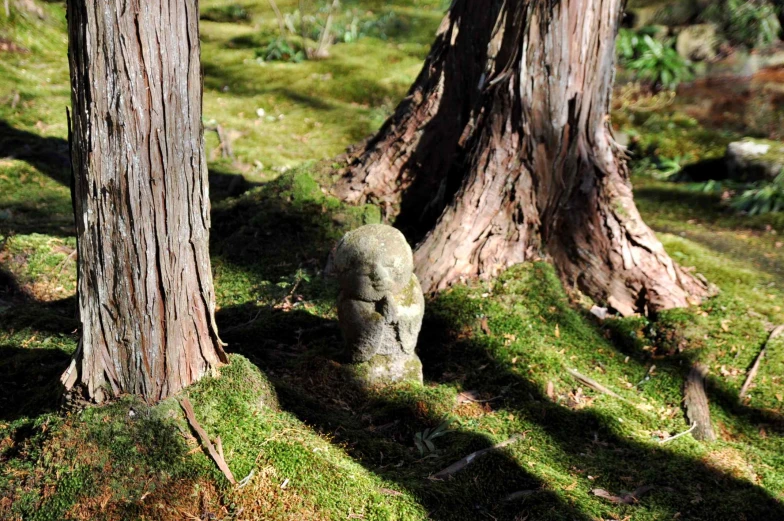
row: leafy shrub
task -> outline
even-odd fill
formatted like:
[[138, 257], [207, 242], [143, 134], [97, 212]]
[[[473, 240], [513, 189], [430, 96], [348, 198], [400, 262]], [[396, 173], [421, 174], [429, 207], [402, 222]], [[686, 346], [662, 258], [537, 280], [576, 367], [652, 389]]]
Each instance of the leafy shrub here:
[[[336, 43], [353, 43], [364, 37], [371, 37], [386, 40], [392, 35], [405, 30], [405, 24], [394, 11], [388, 10], [379, 15], [366, 11], [360, 11], [356, 9], [347, 9], [341, 12], [332, 12], [329, 38]], [[306, 14], [298, 10], [284, 15], [284, 22], [290, 32], [314, 41], [321, 41], [332, 8], [328, 5], [323, 5], [313, 14]]]
[[784, 211], [784, 171], [772, 181], [764, 181], [752, 183], [743, 183], [731, 180], [713, 180], [687, 185], [690, 190], [717, 195], [733, 210], [744, 213], [751, 216]]
[[[299, 10], [283, 14], [277, 11], [280, 36], [265, 46], [256, 50], [256, 57], [266, 61], [282, 61], [297, 62], [313, 58], [322, 59], [329, 55], [329, 47], [335, 43], [353, 43], [364, 37], [373, 37], [385, 40], [392, 34], [403, 32], [406, 27], [394, 11], [389, 10], [378, 16], [369, 11], [363, 12], [353, 9], [339, 11], [332, 2], [322, 3], [316, 12], [306, 14]], [[295, 40], [300, 45], [294, 45]]]
[[281, 61], [295, 63], [299, 63], [305, 59], [305, 54], [303, 50], [297, 48], [290, 42], [283, 38], [279, 38], [272, 40], [265, 48], [256, 50], [256, 57], [266, 61]]
[[250, 21], [251, 17], [248, 11], [243, 6], [236, 4], [224, 5], [226, 6], [215, 7], [203, 10], [200, 15], [201, 19], [215, 22], [228, 23], [236, 23]]
[[631, 163], [631, 167], [632, 175], [647, 174], [658, 180], [671, 180], [683, 170], [684, 165], [691, 161], [691, 156], [685, 155], [683, 156], [676, 156], [671, 158], [662, 156], [644, 157]]
[[782, 172], [771, 182], [757, 183], [744, 190], [731, 201], [731, 206], [736, 210], [744, 212], [750, 215], [755, 215], [773, 212], [779, 212], [784, 210], [784, 172]]
[[671, 40], [663, 42], [653, 38], [649, 32], [642, 30], [638, 32], [626, 29], [621, 29], [617, 41], [617, 50], [621, 65], [634, 72], [639, 79], [652, 83], [656, 88], [675, 89], [679, 83], [691, 77], [691, 65], [689, 61], [680, 56], [673, 47]]
[[725, 35], [731, 42], [753, 48], [768, 46], [778, 40], [779, 33], [781, 29], [776, 8], [768, 0], [722, 0], [713, 3], [703, 11], [702, 19], [719, 25]]
[[388, 11], [377, 17], [369, 18], [366, 16], [357, 15], [356, 11], [347, 11], [342, 17], [333, 23], [333, 33], [336, 41], [347, 43], [352, 43], [364, 37], [372, 37], [384, 40], [388, 40], [390, 33], [401, 30], [402, 22], [394, 11]]

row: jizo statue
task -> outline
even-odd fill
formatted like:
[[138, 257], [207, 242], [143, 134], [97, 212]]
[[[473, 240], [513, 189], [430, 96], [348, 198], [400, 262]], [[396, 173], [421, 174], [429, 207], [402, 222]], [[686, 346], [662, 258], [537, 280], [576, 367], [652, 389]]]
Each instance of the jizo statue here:
[[358, 374], [367, 384], [388, 383], [406, 380], [422, 381], [422, 366], [415, 350], [424, 312], [424, 299], [419, 282], [413, 271], [413, 259], [411, 249], [402, 233], [391, 226], [376, 224], [363, 226], [346, 234], [339, 242], [334, 253], [332, 269], [339, 281], [341, 290], [338, 301], [338, 311], [340, 327]]

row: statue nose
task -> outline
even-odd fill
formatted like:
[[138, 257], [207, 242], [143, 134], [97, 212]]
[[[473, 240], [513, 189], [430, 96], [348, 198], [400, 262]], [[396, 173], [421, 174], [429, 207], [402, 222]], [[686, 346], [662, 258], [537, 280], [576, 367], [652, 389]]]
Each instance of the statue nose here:
[[371, 279], [375, 282], [386, 282], [390, 280], [390, 274], [388, 270], [382, 266], [376, 266], [372, 271], [371, 275]]

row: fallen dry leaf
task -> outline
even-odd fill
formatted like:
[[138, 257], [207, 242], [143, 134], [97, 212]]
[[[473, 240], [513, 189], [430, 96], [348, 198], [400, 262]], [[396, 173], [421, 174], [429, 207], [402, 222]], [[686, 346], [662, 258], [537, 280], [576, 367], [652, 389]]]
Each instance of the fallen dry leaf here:
[[598, 497], [600, 497], [614, 503], [623, 504], [633, 504], [637, 503], [640, 497], [654, 488], [652, 485], [646, 485], [637, 488], [635, 491], [620, 496], [614, 495], [603, 489], [593, 489], [591, 492]]
[[554, 389], [554, 385], [552, 381], [548, 381], [546, 392], [547, 397], [553, 400], [555, 397]]
[[487, 318], [486, 317], [481, 320], [480, 326], [481, 324], [481, 326], [482, 331], [487, 335], [492, 337], [492, 333], [489, 327]]

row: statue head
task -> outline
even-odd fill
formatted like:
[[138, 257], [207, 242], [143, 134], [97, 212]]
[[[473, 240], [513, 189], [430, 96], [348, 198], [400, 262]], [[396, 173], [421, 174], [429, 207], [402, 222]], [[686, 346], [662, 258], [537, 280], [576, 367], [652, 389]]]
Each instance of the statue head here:
[[345, 297], [372, 302], [381, 300], [386, 294], [400, 292], [410, 282], [413, 271], [413, 258], [411, 249], [402, 233], [391, 226], [379, 224], [363, 226], [346, 234], [337, 245], [332, 262], [332, 269], [339, 279]]

